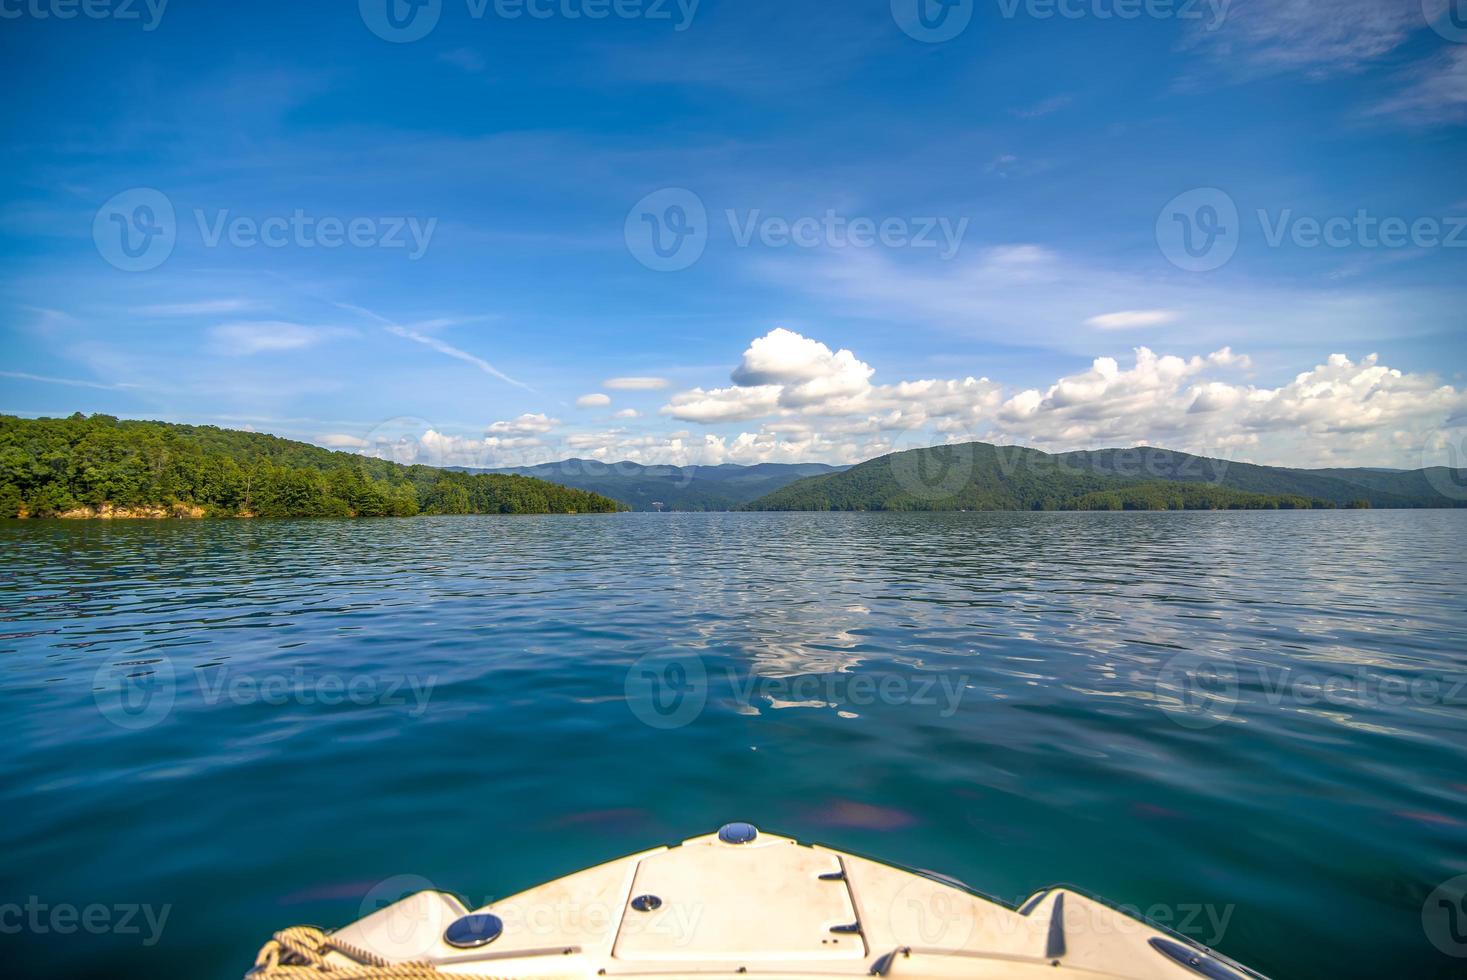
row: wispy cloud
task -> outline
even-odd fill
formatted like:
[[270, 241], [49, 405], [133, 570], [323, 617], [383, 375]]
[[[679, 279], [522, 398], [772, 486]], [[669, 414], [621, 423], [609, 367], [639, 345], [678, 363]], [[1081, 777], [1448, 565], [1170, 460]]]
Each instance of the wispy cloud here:
[[[533, 388], [509, 376], [484, 359], [418, 331], [425, 326], [417, 323], [412, 327], [402, 326], [366, 308], [346, 303], [336, 303], [338, 307], [360, 314], [381, 324], [385, 330], [394, 335], [423, 345], [437, 352], [473, 365], [489, 375], [526, 391], [534, 392]], [[429, 321], [441, 323], [446, 321]]]
[[214, 351], [231, 356], [247, 356], [256, 354], [289, 351], [310, 347], [332, 338], [352, 336], [355, 332], [345, 328], [312, 326], [283, 321], [243, 321], [218, 325], [210, 330]]
[[466, 72], [475, 74], [483, 72], [487, 66], [485, 59], [480, 53], [469, 48], [459, 48], [439, 54], [439, 61], [455, 66]]
[[1434, 57], [1414, 64], [1402, 73], [1400, 90], [1367, 109], [1370, 115], [1388, 118], [1413, 126], [1432, 126], [1467, 121], [1467, 46], [1458, 46]]
[[76, 379], [61, 378], [38, 375], [23, 372], [5, 371], [0, 371], [0, 377], [34, 382], [104, 390], [115, 390], [136, 389], [144, 386], [126, 383], [107, 383]]
[[139, 315], [164, 317], [219, 314], [242, 311], [251, 308], [254, 304], [247, 300], [236, 298], [226, 298], [177, 303], [148, 305], [133, 308], [132, 312]]
[[1010, 112], [1019, 119], [1035, 119], [1044, 117], [1068, 107], [1073, 101], [1072, 95], [1062, 94], [1047, 98], [1030, 106], [1014, 109]]

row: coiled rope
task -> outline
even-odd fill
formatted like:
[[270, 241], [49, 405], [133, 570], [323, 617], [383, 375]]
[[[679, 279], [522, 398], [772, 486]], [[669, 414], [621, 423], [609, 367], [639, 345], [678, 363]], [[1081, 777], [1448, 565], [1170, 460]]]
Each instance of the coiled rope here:
[[[445, 977], [468, 977], [472, 980], [501, 980], [492, 976], [442, 973], [428, 962], [391, 963], [368, 952], [334, 940], [323, 931], [312, 927], [291, 927], [278, 932], [260, 949], [253, 968], [246, 976], [247, 980], [344, 980], [441, 980]], [[338, 966], [327, 961], [327, 954], [333, 950], [359, 962], [346, 966]]]

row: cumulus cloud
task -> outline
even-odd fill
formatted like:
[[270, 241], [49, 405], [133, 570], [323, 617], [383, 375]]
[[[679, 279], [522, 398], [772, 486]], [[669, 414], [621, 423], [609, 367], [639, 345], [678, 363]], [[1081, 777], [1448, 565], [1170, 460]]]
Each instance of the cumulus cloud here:
[[604, 387], [613, 390], [640, 391], [661, 390], [670, 387], [671, 383], [667, 378], [645, 376], [634, 376], [630, 377], [620, 377], [608, 379], [603, 382]]
[[855, 463], [891, 452], [948, 442], [984, 441], [1023, 444], [1050, 451], [1149, 445], [1252, 462], [1299, 466], [1364, 465], [1415, 467], [1443, 462], [1467, 433], [1467, 393], [1428, 375], [1391, 368], [1373, 354], [1356, 359], [1336, 353], [1274, 386], [1255, 383], [1251, 359], [1226, 347], [1205, 355], [1181, 356], [1138, 346], [1128, 357], [1097, 356], [1088, 367], [1038, 387], [1012, 387], [987, 378], [933, 378], [877, 383], [875, 368], [850, 352], [788, 330], [780, 328], [752, 341], [731, 372], [732, 385], [675, 392], [661, 409], [661, 417], [691, 423], [688, 428], [645, 430], [622, 427], [576, 429], [544, 414], [527, 414], [488, 426], [482, 439], [434, 431], [359, 450], [404, 462], [485, 467], [528, 465], [571, 458], [679, 465], [817, 461]]
[[526, 413], [513, 420], [494, 422], [486, 428], [486, 435], [506, 437], [539, 435], [547, 433], [561, 425], [561, 421], [550, 417], [543, 413], [537, 414]]
[[603, 393], [591, 393], [580, 396], [576, 401], [577, 406], [583, 408], [592, 408], [605, 407], [611, 405], [611, 398], [607, 395]]
[[[915, 380], [885, 385], [873, 384], [874, 369], [850, 353], [781, 328], [752, 343], [733, 372], [734, 387], [678, 392], [661, 411], [667, 416], [706, 425], [762, 420], [759, 431], [732, 446], [773, 457], [770, 439], [844, 462], [914, 444], [979, 439], [1023, 443], [1053, 451], [1147, 444], [1197, 452], [1244, 454], [1258, 462], [1332, 464], [1353, 456], [1356, 464], [1421, 466], [1415, 457], [1432, 432], [1467, 412], [1467, 394], [1423, 375], [1387, 368], [1374, 354], [1357, 362], [1340, 353], [1278, 388], [1258, 387], [1237, 376], [1252, 369], [1251, 359], [1226, 347], [1204, 356], [1181, 357], [1138, 347], [1127, 367], [1115, 357], [1097, 357], [1088, 370], [1061, 378], [1045, 389], [1009, 390], [985, 378]], [[853, 455], [831, 456], [842, 446]]]

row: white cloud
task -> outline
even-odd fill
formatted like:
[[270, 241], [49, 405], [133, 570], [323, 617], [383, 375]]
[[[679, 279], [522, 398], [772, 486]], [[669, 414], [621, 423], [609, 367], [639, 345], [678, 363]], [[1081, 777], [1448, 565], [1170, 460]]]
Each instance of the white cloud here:
[[[1209, 47], [1213, 56], [1241, 74], [1301, 71], [1314, 78], [1357, 71], [1403, 44], [1411, 34], [1425, 27], [1422, 0], [1334, 0], [1323, 6], [1314, 0], [1234, 0], [1221, 26], [1205, 20], [1192, 36], [1195, 41]], [[1430, 4], [1439, 4], [1442, 0], [1426, 0]]]
[[1368, 113], [1415, 126], [1430, 126], [1467, 121], [1467, 46], [1458, 45], [1413, 65], [1403, 73], [1400, 89], [1394, 94], [1370, 107]]
[[121, 390], [143, 387], [137, 384], [123, 383], [108, 383], [79, 379], [71, 379], [37, 375], [24, 372], [0, 371], [0, 377], [33, 382], [105, 390]]
[[735, 379], [760, 383], [674, 393], [661, 415], [708, 427], [700, 431], [634, 432], [617, 427], [565, 429], [560, 421], [540, 413], [488, 425], [484, 438], [461, 437], [432, 430], [361, 449], [366, 453], [405, 462], [482, 467], [531, 465], [574, 457], [677, 465], [817, 461], [855, 463], [894, 451], [949, 442], [983, 441], [1024, 444], [1051, 451], [1151, 445], [1231, 459], [1296, 466], [1367, 465], [1414, 467], [1442, 462], [1467, 432], [1467, 393], [1431, 377], [1386, 367], [1374, 354], [1357, 360], [1338, 353], [1275, 386], [1255, 384], [1244, 376], [1252, 361], [1228, 348], [1186, 358], [1138, 347], [1129, 358], [1097, 357], [1090, 366], [1043, 387], [1018, 389], [984, 378], [918, 379], [877, 385], [874, 369], [853, 354], [781, 328], [752, 341], [732, 373]]
[[1073, 100], [1072, 95], [1062, 94], [1047, 98], [1037, 103], [1027, 107], [1010, 110], [1013, 115], [1022, 119], [1032, 119], [1044, 117], [1069, 106]]
[[296, 350], [313, 346], [329, 339], [352, 335], [352, 331], [337, 327], [320, 327], [282, 321], [241, 321], [214, 326], [210, 331], [214, 349], [221, 354], [240, 356]]
[[337, 433], [329, 433], [317, 436], [317, 441], [323, 446], [334, 449], [363, 449], [371, 445], [367, 440], [347, 434]]
[[1373, 355], [1357, 363], [1339, 354], [1283, 386], [1271, 389], [1238, 382], [1233, 376], [1252, 367], [1251, 359], [1226, 347], [1205, 356], [1179, 357], [1137, 347], [1130, 367], [1111, 357], [1096, 358], [1089, 370], [1061, 378], [1046, 389], [1009, 391], [989, 379], [929, 379], [882, 385], [870, 383], [875, 371], [848, 350], [838, 351], [788, 330], [776, 330], [752, 343], [733, 374], [735, 381], [761, 383], [677, 393], [662, 410], [665, 416], [710, 425], [762, 420], [759, 430], [724, 446], [777, 459], [791, 446], [833, 461], [856, 461], [896, 447], [948, 441], [1018, 441], [1054, 451], [1145, 444], [1201, 453], [1244, 455], [1256, 461], [1289, 464], [1423, 465], [1415, 456], [1432, 432], [1467, 411], [1467, 394], [1428, 377], [1386, 368]]
[[611, 398], [607, 395], [603, 393], [592, 393], [583, 395], [576, 399], [576, 406], [583, 408], [596, 408], [609, 406], [612, 402]]
[[836, 313], [903, 327], [918, 326], [1009, 344], [1019, 335], [1028, 346], [1093, 357], [1094, 332], [1080, 325], [1099, 311], [1172, 310], [1186, 327], [1186, 341], [1196, 349], [1211, 349], [1231, 344], [1257, 351], [1279, 347], [1329, 349], [1325, 344], [1358, 345], [1377, 344], [1386, 322], [1392, 338], [1437, 336], [1467, 297], [1458, 286], [1389, 288], [1367, 285], [1280, 286], [1276, 281], [1253, 281], [1234, 267], [1209, 275], [1174, 275], [1153, 242], [1148, 242], [1150, 257], [1134, 270], [1098, 265], [1088, 256], [1064, 254], [1034, 245], [1003, 245], [940, 264], [911, 264], [873, 251], [847, 250], [777, 262], [754, 261], [754, 271], [780, 286], [817, 299]]
[[207, 315], [236, 312], [250, 308], [253, 304], [245, 299], [230, 298], [177, 303], [151, 305], [134, 308], [133, 312], [140, 315], [166, 317], [176, 316]]
[[383, 328], [396, 335], [423, 345], [438, 352], [473, 365], [485, 373], [505, 382], [528, 391], [534, 391], [529, 386], [508, 376], [485, 360], [433, 337], [388, 322]]
[[671, 383], [667, 378], [649, 377], [620, 377], [608, 379], [603, 383], [606, 388], [613, 390], [638, 391], [660, 390], [669, 387]]
[[630, 408], [626, 408], [613, 413], [613, 417], [619, 419], [635, 419], [641, 416], [637, 410]]
[[1174, 322], [1177, 318], [1176, 312], [1169, 310], [1132, 310], [1099, 315], [1088, 318], [1086, 324], [1102, 330], [1118, 330], [1155, 327]]
[[681, 420], [705, 423], [751, 420], [766, 416], [776, 409], [782, 388], [777, 385], [725, 388], [708, 390], [697, 388], [674, 395], [668, 404], [661, 409], [662, 413]]
[[541, 435], [551, 431], [562, 424], [559, 419], [552, 418], [543, 413], [536, 414], [526, 413], [513, 420], [494, 422], [486, 428], [486, 435], [491, 436], [507, 437]]

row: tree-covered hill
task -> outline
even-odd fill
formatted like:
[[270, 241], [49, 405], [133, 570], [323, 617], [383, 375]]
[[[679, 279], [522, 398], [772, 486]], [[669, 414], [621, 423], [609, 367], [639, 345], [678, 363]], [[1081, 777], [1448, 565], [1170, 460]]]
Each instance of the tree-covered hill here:
[[[1151, 448], [1048, 454], [1027, 448], [973, 443], [916, 450], [877, 458], [837, 474], [804, 479], [748, 504], [751, 510], [1057, 510], [1278, 509], [1352, 507], [1462, 507], [1464, 495], [1437, 492], [1447, 478], [1467, 488], [1467, 471], [1430, 471], [1310, 471], [1236, 463]], [[1355, 473], [1371, 473], [1369, 479], [1354, 479]]]
[[471, 472], [511, 473], [533, 477], [602, 494], [622, 502], [639, 511], [729, 511], [805, 477], [836, 472], [843, 468], [818, 463], [798, 464], [768, 463], [749, 465], [730, 464], [681, 467], [624, 462], [610, 463], [581, 459], [569, 459], [563, 461], [507, 470], [479, 470]]
[[89, 516], [99, 514], [289, 517], [360, 517], [429, 514], [502, 514], [603, 513], [623, 509], [615, 500], [523, 476], [466, 474], [421, 466], [408, 467], [258, 433], [77, 414], [65, 419], [25, 419], [0, 415], [0, 517]]

